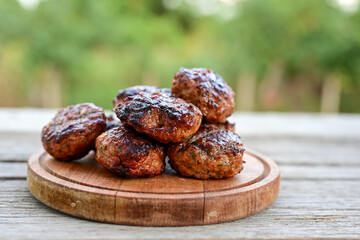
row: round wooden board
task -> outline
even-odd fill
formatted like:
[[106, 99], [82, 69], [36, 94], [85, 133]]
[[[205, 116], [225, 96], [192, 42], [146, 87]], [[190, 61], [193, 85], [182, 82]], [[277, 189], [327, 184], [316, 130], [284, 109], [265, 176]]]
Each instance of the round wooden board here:
[[28, 172], [27, 176], [28, 186], [31, 192], [38, 200], [55, 209], [79, 217], [104, 222], [120, 224], [146, 226], [178, 226], [211, 224], [235, 220], [249, 216], [262, 211], [274, 202], [279, 192], [280, 174], [278, 167], [274, 161], [248, 149], [244, 156], [244, 170], [233, 178], [221, 180], [200, 180], [182, 177], [178, 175], [167, 165], [165, 174], [151, 178], [135, 179], [126, 179], [120, 178], [107, 171], [94, 160], [94, 152], [79, 160], [67, 163], [56, 160], [49, 155], [43, 149], [30, 157], [28, 161]]

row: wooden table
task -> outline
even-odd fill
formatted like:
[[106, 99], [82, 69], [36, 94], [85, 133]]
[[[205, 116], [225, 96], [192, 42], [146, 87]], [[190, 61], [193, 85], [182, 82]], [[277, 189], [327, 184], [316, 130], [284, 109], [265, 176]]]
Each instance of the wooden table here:
[[41, 148], [40, 131], [42, 127], [54, 114], [55, 110], [27, 109], [0, 109], [0, 239], [161, 239], [217, 239], [262, 238], [272, 239], [287, 238], [360, 238], [360, 115], [335, 115], [268, 113], [237, 113], [230, 119], [236, 122], [237, 132], [241, 135], [246, 147], [256, 150], [274, 159], [279, 165], [282, 177], [279, 197], [274, 204], [264, 211], [251, 217], [232, 222], [205, 226], [158, 228], [127, 226], [99, 223], [76, 218], [51, 209], [35, 199], [28, 190], [26, 180], [26, 162], [30, 154]]

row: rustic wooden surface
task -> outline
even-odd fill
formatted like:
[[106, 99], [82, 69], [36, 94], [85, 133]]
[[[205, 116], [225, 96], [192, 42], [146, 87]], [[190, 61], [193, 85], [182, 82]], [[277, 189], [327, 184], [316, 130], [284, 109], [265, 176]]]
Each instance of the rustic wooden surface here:
[[93, 152], [78, 161], [68, 162], [58, 161], [48, 154], [44, 150], [38, 151], [29, 158], [27, 176], [28, 187], [33, 196], [48, 206], [65, 213], [82, 218], [102, 222], [141, 226], [192, 226], [226, 222], [250, 216], [263, 210], [272, 204], [278, 195], [279, 190], [280, 176], [279, 168], [273, 160], [247, 149], [244, 156], [246, 163], [245, 169], [241, 173], [229, 179], [213, 180], [205, 180], [185, 178], [178, 175], [167, 165], [165, 172], [161, 175], [152, 178], [124, 179], [119, 178], [107, 171], [95, 161]]
[[41, 128], [52, 116], [54, 110], [22, 109], [0, 109], [0, 239], [218, 239], [261, 238], [272, 239], [315, 238], [360, 239], [360, 115], [287, 114], [283, 113], [244, 113], [236, 114], [231, 119], [237, 123], [237, 129], [247, 147], [268, 155], [278, 163], [282, 174], [279, 197], [271, 207], [253, 216], [233, 222], [203, 226], [155, 228], [149, 227], [139, 227], [99, 223], [72, 217], [47, 207], [32, 197], [27, 187], [26, 178], [26, 162], [31, 153], [41, 148], [39, 132]]

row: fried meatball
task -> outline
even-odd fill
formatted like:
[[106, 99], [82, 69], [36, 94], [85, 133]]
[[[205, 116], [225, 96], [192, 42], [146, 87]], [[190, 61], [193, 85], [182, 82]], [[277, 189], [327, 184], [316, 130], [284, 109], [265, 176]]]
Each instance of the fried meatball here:
[[168, 148], [167, 153], [171, 167], [182, 176], [203, 179], [215, 178], [214, 179], [228, 178], [232, 177], [238, 173], [243, 169], [243, 154], [245, 150], [239, 136], [232, 132], [220, 129], [211, 125], [204, 124], [197, 133], [182, 143], [171, 144]]
[[95, 147], [95, 142], [97, 137], [106, 130], [106, 120], [104, 112], [102, 108], [98, 107], [91, 103], [84, 103], [81, 104], [70, 106], [60, 109], [52, 120], [42, 129], [42, 142], [46, 151], [55, 158], [64, 161], [68, 161], [80, 158], [84, 156]]
[[140, 177], [149, 177], [158, 175], [163, 173], [165, 169], [165, 157], [164, 148], [161, 144], [142, 135], [130, 128], [122, 126], [118, 126], [105, 132], [98, 137], [96, 141], [96, 151], [95, 160], [98, 162], [108, 170], [117, 174], [123, 177], [133, 178]]
[[124, 102], [124, 101], [127, 97], [136, 95], [141, 92], [145, 92], [149, 93], [160, 92], [162, 93], [171, 95], [171, 89], [165, 88], [161, 88], [163, 89], [153, 86], [146, 86], [138, 85], [140, 86], [135, 86], [128, 88], [124, 90], [120, 90], [117, 95], [113, 100], [113, 106], [115, 107], [119, 104]]
[[124, 104], [118, 106], [114, 111], [123, 124], [132, 126], [135, 130], [163, 143], [174, 142], [182, 142], [197, 131], [199, 129], [202, 119], [202, 115], [199, 109], [192, 104], [188, 103], [181, 99], [172, 97], [168, 95], [157, 92], [158, 93], [140, 93], [137, 95], [128, 97]]
[[108, 116], [106, 119], [106, 130], [109, 130], [116, 127], [120, 126], [121, 124], [120, 120], [118, 120], [115, 116], [115, 118], [111, 115], [112, 116]]
[[211, 126], [219, 128], [223, 130], [230, 131], [235, 133], [235, 123], [231, 123], [228, 121], [224, 122], [226, 123], [203, 123], [209, 126]]
[[201, 111], [205, 119], [209, 122], [218, 122], [222, 123], [226, 122], [226, 118], [230, 116], [235, 111], [235, 94], [232, 90], [221, 77], [210, 69], [196, 68], [191, 69], [181, 68], [177, 74], [173, 77], [172, 94], [176, 97], [181, 98], [197, 106]]

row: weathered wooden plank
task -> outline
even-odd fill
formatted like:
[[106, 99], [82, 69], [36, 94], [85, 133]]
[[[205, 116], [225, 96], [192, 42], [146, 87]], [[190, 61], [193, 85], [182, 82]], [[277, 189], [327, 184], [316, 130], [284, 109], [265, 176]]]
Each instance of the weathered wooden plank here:
[[251, 217], [228, 223], [204, 226], [171, 228], [134, 227], [99, 223], [83, 220], [68, 216], [51, 209], [40, 203], [29, 194], [25, 181], [0, 181], [0, 230], [2, 239], [27, 239], [31, 238], [42, 239], [82, 239], [86, 238], [93, 239], [115, 238], [120, 239], [172, 239], [197, 238], [201, 239], [212, 238], [226, 238], [230, 239], [241, 238], [267, 238], [271, 239], [282, 238], [358, 238], [360, 234], [360, 194], [359, 181], [317, 181], [314, 185], [314, 181], [282, 181], [279, 198], [271, 207], [264, 211]]
[[355, 139], [343, 137], [341, 138], [327, 138], [289, 137], [284, 136], [272, 137], [271, 136], [265, 137], [259, 137], [252, 136], [248, 137], [244, 137], [243, 139], [245, 146], [258, 151], [272, 158], [279, 163], [289, 165], [293, 164], [300, 165], [342, 165], [340, 166], [349, 165], [356, 165], [360, 166], [360, 137]]
[[15, 132], [0, 132], [0, 161], [27, 161], [30, 155], [35, 152], [42, 147], [40, 135], [40, 132], [36, 133], [29, 133], [23, 132], [25, 133]]
[[280, 168], [282, 175], [282, 179], [287, 180], [318, 180], [333, 179], [331, 180], [342, 179], [350, 180], [353, 179], [360, 179], [360, 166], [304, 166], [300, 165], [300, 166], [294, 165], [296, 166], [288, 165], [281, 165]]
[[228, 119], [236, 123], [236, 130], [240, 135], [249, 136], [291, 136], [312, 137], [321, 136], [325, 138], [341, 138], [345, 136], [348, 138], [358, 138], [360, 135], [360, 129], [358, 128], [360, 116], [355, 114], [335, 114], [303, 113], [277, 113], [273, 112], [263, 113], [253, 113], [237, 112]]
[[7, 162], [0, 162], [0, 179], [16, 179], [21, 178], [25, 179], [26, 178], [27, 170], [27, 164], [24, 162], [15, 162], [11, 163]]
[[[332, 180], [360, 180], [360, 166], [313, 166], [291, 165], [280, 165], [281, 175], [282, 180], [323, 180], [327, 179]], [[26, 170], [27, 166], [25, 162], [0, 162], [0, 178], [7, 179], [12, 178], [16, 179], [21, 178], [26, 178]]]
[[21, 133], [36, 132], [40, 132], [43, 126], [48, 122], [49, 122], [56, 112], [56, 109], [50, 109], [28, 108], [0, 108], [0, 132], [17, 132]]

